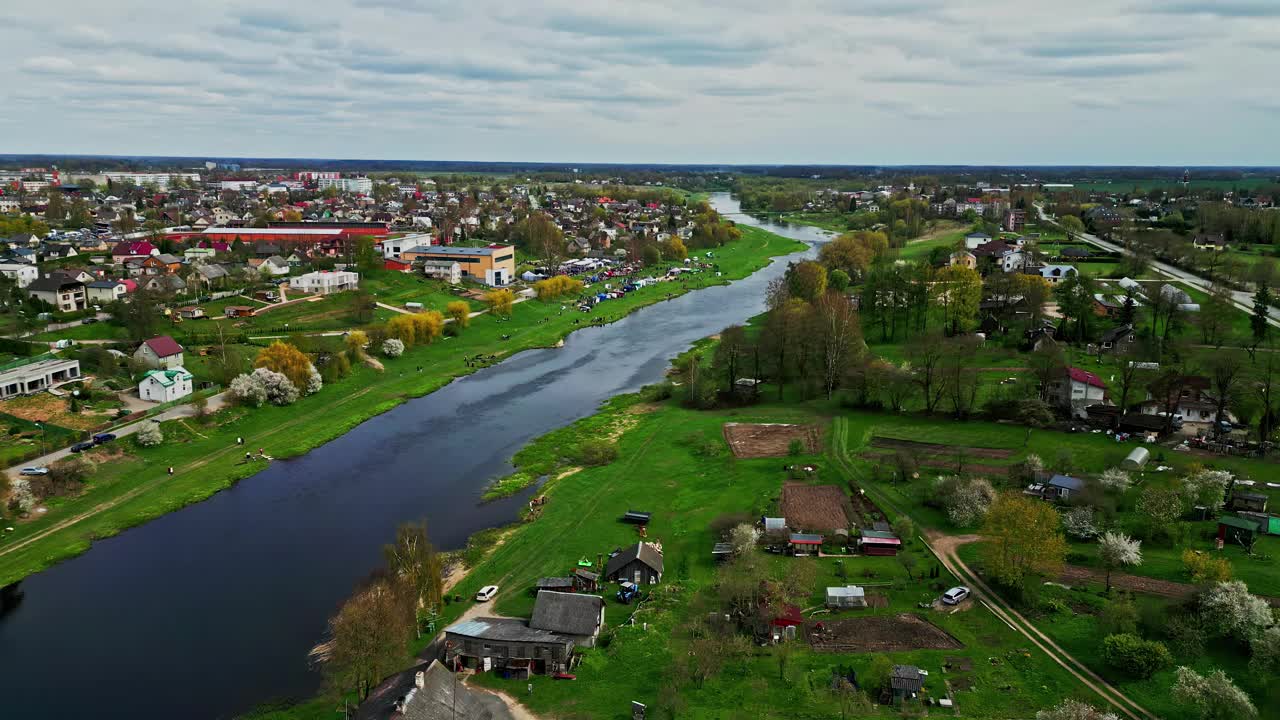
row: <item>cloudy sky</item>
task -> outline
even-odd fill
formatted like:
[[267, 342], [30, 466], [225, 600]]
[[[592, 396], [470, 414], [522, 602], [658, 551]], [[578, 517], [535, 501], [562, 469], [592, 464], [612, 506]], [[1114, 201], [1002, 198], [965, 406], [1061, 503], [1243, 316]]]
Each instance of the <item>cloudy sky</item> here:
[[523, 3], [506, 0], [308, 0], [304, 2], [178, 2], [60, 0], [25, 4], [0, 29], [11, 67], [0, 87], [0, 152], [30, 152], [593, 162], [1097, 164], [1280, 164], [1280, 0], [809, 0], [557, 0]]

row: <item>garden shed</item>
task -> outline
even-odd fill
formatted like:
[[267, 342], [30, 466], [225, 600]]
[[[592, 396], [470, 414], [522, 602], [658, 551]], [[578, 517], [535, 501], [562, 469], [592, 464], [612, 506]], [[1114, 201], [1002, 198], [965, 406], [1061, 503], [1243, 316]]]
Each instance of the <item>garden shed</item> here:
[[1146, 464], [1150, 457], [1150, 451], [1143, 447], [1135, 447], [1121, 463], [1122, 469], [1129, 471], [1136, 471], [1142, 469]]

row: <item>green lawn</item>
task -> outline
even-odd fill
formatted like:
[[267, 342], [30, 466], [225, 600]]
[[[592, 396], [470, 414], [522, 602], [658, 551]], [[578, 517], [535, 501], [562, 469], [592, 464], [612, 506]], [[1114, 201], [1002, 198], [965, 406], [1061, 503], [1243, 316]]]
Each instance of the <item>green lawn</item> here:
[[899, 259], [926, 261], [934, 250], [939, 248], [947, 250], [948, 254], [963, 241], [964, 236], [970, 231], [966, 229], [960, 229], [921, 239], [909, 240], [905, 246], [899, 250]]
[[[87, 549], [92, 539], [104, 537], [202, 499], [261, 469], [258, 465], [239, 465], [234, 440], [239, 436], [277, 458], [293, 457], [340, 435], [366, 419], [443, 386], [453, 378], [474, 371], [464, 364], [464, 356], [482, 354], [510, 355], [528, 348], [551, 346], [574, 329], [583, 316], [578, 313], [559, 314], [559, 304], [533, 301], [516, 305], [513, 321], [501, 323], [489, 315], [477, 316], [459, 338], [411, 349], [398, 359], [384, 361], [389, 370], [382, 374], [361, 365], [347, 378], [289, 407], [265, 407], [252, 412], [233, 410], [217, 416], [212, 426], [200, 429], [200, 435], [146, 450], [128, 445], [130, 457], [103, 465], [78, 497], [66, 498], [42, 517], [23, 524], [0, 540], [0, 585], [10, 583]], [[804, 245], [754, 228], [743, 228], [743, 240], [715, 251], [723, 277], [710, 273], [691, 275], [684, 284], [691, 290], [742, 278], [769, 263], [771, 257], [801, 250]], [[616, 320], [638, 308], [683, 292], [681, 283], [660, 283], [598, 305], [592, 315], [604, 322]], [[5, 548], [73, 516], [97, 510], [95, 515], [7, 554]], [[165, 434], [185, 435], [194, 421], [166, 424]], [[420, 365], [430, 370], [422, 373], [397, 373], [394, 368]], [[179, 471], [170, 479], [163, 471], [171, 465]], [[98, 507], [105, 503], [116, 503], [107, 510]]]

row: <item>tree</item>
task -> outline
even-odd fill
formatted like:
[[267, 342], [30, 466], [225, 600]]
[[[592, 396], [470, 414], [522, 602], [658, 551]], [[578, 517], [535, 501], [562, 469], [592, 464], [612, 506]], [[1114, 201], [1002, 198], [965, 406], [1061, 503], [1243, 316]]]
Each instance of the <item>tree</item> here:
[[1048, 402], [1051, 385], [1063, 376], [1066, 368], [1066, 362], [1063, 352], [1057, 343], [1047, 343], [1031, 354], [1029, 364], [1037, 382], [1039, 399]]
[[[1214, 392], [1215, 420], [1222, 421], [1226, 419], [1226, 407], [1233, 401], [1245, 379], [1245, 360], [1239, 353], [1219, 350], [1211, 358], [1209, 364], [1210, 378]], [[1216, 422], [1214, 426], [1214, 435], [1221, 435], [1222, 431], [1220, 423]]]
[[980, 374], [974, 366], [975, 355], [979, 348], [980, 342], [978, 338], [971, 336], [956, 336], [947, 339], [944, 343], [944, 354], [942, 360], [942, 372], [945, 389], [944, 393], [957, 419], [964, 419], [974, 407], [980, 387]]
[[344, 340], [344, 344], [348, 352], [355, 358], [363, 358], [370, 343], [368, 335], [364, 332], [360, 330], [354, 330], [349, 332]]
[[1184, 510], [1183, 500], [1178, 490], [1170, 488], [1148, 487], [1142, 491], [1136, 505], [1136, 510], [1147, 519], [1149, 530], [1149, 537], [1160, 535], [1167, 533], [1169, 526], [1178, 521]]
[[1231, 563], [1226, 557], [1212, 555], [1208, 553], [1190, 548], [1183, 549], [1181, 558], [1185, 569], [1191, 577], [1193, 583], [1200, 585], [1213, 585], [1229, 581], [1233, 573]]
[[1230, 472], [1202, 469], [1192, 473], [1183, 479], [1182, 486], [1182, 493], [1187, 503], [1195, 507], [1204, 507], [1208, 513], [1217, 513], [1225, 504], [1227, 490], [1234, 479]]
[[[397, 530], [394, 542], [385, 546], [383, 552], [388, 571], [408, 593], [415, 613], [430, 612], [442, 605], [443, 591], [443, 563], [428, 536], [425, 522], [403, 524]], [[415, 630], [420, 638], [419, 624], [415, 621]]]
[[112, 316], [124, 325], [131, 340], [139, 342], [154, 337], [157, 333], [161, 316], [159, 309], [161, 298], [153, 291], [141, 287], [132, 294], [127, 303], [116, 303], [111, 309]]
[[[231, 383], [230, 390], [233, 395], [247, 404], [258, 407], [265, 401], [277, 405], [289, 405], [296, 401], [300, 394], [298, 389], [284, 374], [275, 372], [266, 368], [257, 368], [251, 373], [239, 375]], [[311, 381], [310, 373], [307, 378], [307, 382]]]
[[1092, 277], [1072, 272], [1055, 287], [1054, 294], [1058, 301], [1059, 311], [1065, 319], [1071, 322], [1075, 330], [1075, 338], [1077, 342], [1084, 342], [1090, 338], [1090, 324], [1094, 317], [1094, 296], [1096, 292], [1096, 284]]
[[163, 434], [158, 422], [145, 422], [139, 429], [135, 435], [138, 444], [144, 447], [152, 447], [160, 445], [163, 441]]
[[455, 328], [464, 328], [469, 327], [471, 319], [470, 315], [471, 311], [471, 307], [466, 301], [450, 301], [446, 306], [446, 315], [451, 318]]
[[413, 619], [412, 607], [406, 593], [393, 582], [378, 581], [349, 599], [330, 622], [331, 648], [329, 659], [324, 668], [327, 683], [331, 692], [337, 696], [353, 688], [363, 700], [380, 680], [403, 665], [407, 651]]
[[744, 523], [736, 526], [730, 531], [730, 543], [733, 548], [734, 557], [738, 557], [749, 554], [754, 551], [761, 534], [760, 530], [753, 524]]
[[740, 376], [741, 365], [747, 350], [747, 341], [744, 328], [739, 325], [733, 325], [721, 331], [719, 341], [716, 346], [712, 361], [713, 367], [724, 374], [726, 392], [732, 392], [736, 383]]
[[815, 302], [826, 293], [828, 280], [826, 268], [816, 262], [808, 261], [790, 264], [786, 274], [787, 283], [791, 296], [810, 302]]
[[550, 265], [556, 265], [565, 253], [565, 243], [563, 233], [550, 217], [541, 212], [535, 212], [516, 224], [514, 231], [515, 242], [531, 254], [541, 258]]
[[1250, 720], [1258, 717], [1257, 710], [1246, 692], [1236, 686], [1222, 670], [1216, 670], [1205, 677], [1186, 667], [1179, 667], [1176, 671], [1176, 681], [1172, 689], [1172, 696], [1182, 706], [1194, 708], [1201, 720]]
[[1255, 345], [1264, 341], [1269, 333], [1270, 306], [1272, 302], [1272, 296], [1269, 286], [1260, 282], [1254, 296], [1254, 303], [1250, 321], [1252, 335]]
[[255, 368], [263, 368], [284, 375], [295, 388], [308, 388], [312, 375], [315, 371], [312, 364], [306, 355], [293, 345], [277, 340], [267, 347], [260, 351], [254, 362]]
[[1231, 319], [1235, 312], [1234, 301], [1231, 288], [1221, 283], [1215, 283], [1210, 289], [1210, 293], [1208, 298], [1197, 315], [1197, 322], [1200, 328], [1203, 342], [1218, 348], [1224, 343], [1231, 326]]
[[1154, 674], [1172, 664], [1172, 655], [1163, 643], [1143, 639], [1133, 634], [1115, 634], [1104, 638], [1102, 658], [1115, 669], [1143, 679], [1149, 678]]
[[383, 341], [381, 348], [384, 355], [390, 358], [400, 357], [403, 353], [405, 349], [405, 345], [403, 341], [395, 338], [389, 338]]
[[1116, 493], [1121, 494], [1128, 490], [1131, 484], [1131, 479], [1129, 473], [1117, 468], [1111, 468], [1103, 472], [1099, 479], [1102, 486], [1107, 490]]
[[1217, 583], [1202, 594], [1200, 601], [1200, 608], [1207, 627], [1220, 636], [1232, 637], [1245, 642], [1250, 642], [1260, 637], [1265, 629], [1275, 624], [1268, 603], [1262, 599], [1249, 593], [1247, 586], [1240, 580]]
[[788, 370], [792, 362], [792, 354], [797, 338], [801, 334], [805, 317], [811, 309], [803, 300], [789, 298], [788, 284], [780, 282], [776, 287], [772, 287], [769, 296], [770, 309], [759, 340], [762, 352], [767, 359], [766, 364], [770, 369], [773, 381], [777, 384], [780, 400], [789, 376]]
[[1061, 518], [1062, 526], [1067, 535], [1079, 539], [1088, 539], [1096, 536], [1098, 532], [1095, 520], [1095, 512], [1092, 507], [1081, 505], [1069, 509], [1062, 513]]
[[845, 292], [848, 288], [851, 282], [850, 276], [843, 270], [837, 268], [829, 272], [828, 277], [828, 281], [829, 289], [841, 293]]
[[510, 289], [496, 289], [485, 294], [484, 301], [489, 308], [490, 312], [496, 316], [506, 318], [511, 316], [514, 304], [514, 295]]
[[819, 345], [823, 384], [827, 399], [831, 399], [839, 383], [845, 376], [853, 361], [864, 349], [859, 318], [848, 297], [834, 292], [828, 292], [819, 299], [815, 306]]
[[1106, 590], [1109, 595], [1111, 588], [1111, 576], [1114, 569], [1125, 567], [1133, 567], [1142, 564], [1141, 541], [1133, 539], [1127, 535], [1119, 532], [1104, 532], [1099, 539], [1099, 556], [1106, 574]]
[[1118, 716], [1113, 713], [1101, 711], [1085, 703], [1070, 698], [1049, 710], [1043, 710], [1036, 713], [1035, 720], [1119, 720]]
[[863, 675], [863, 684], [873, 701], [878, 699], [880, 693], [888, 688], [892, 676], [893, 662], [886, 655], [878, 654], [872, 657], [869, 666]]
[[913, 371], [914, 377], [922, 392], [926, 412], [932, 413], [942, 398], [945, 388], [942, 370], [942, 361], [946, 351], [940, 335], [927, 335], [914, 338], [906, 346], [905, 353]]
[[1262, 635], [1253, 641], [1250, 646], [1251, 652], [1251, 670], [1260, 675], [1265, 675], [1280, 668], [1280, 626], [1273, 626], [1264, 631]]
[[992, 578], [1009, 588], [1024, 592], [1031, 577], [1054, 575], [1060, 570], [1065, 560], [1068, 545], [1059, 529], [1060, 523], [1058, 515], [1051, 505], [1019, 494], [1005, 493], [997, 498], [987, 513], [983, 533], [992, 539], [985, 547], [988, 572]]
[[1072, 215], [1063, 215], [1058, 219], [1058, 223], [1065, 232], [1069, 242], [1074, 242], [1077, 236], [1081, 235], [1086, 231], [1082, 221], [1079, 217]]
[[936, 281], [932, 289], [933, 294], [942, 309], [944, 325], [949, 335], [956, 335], [975, 326], [977, 314], [982, 296], [982, 277], [976, 270], [960, 265], [953, 265], [942, 268], [936, 275]]
[[841, 270], [851, 278], [861, 278], [877, 258], [883, 255], [889, 248], [889, 238], [882, 232], [858, 231], [843, 234], [820, 248], [819, 261], [830, 271]]
[[936, 501], [946, 512], [950, 521], [958, 527], [971, 527], [983, 521], [996, 498], [996, 492], [989, 481], [983, 478], [952, 476], [946, 476], [935, 481], [933, 495]]

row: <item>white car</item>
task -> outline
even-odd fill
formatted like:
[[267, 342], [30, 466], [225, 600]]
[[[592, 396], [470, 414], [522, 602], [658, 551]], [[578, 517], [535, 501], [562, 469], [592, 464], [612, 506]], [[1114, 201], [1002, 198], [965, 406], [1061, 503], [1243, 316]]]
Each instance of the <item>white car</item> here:
[[40, 466], [38, 467], [25, 467], [20, 470], [20, 475], [25, 476], [41, 476], [46, 475], [50, 472], [47, 467]]
[[947, 605], [957, 605], [970, 597], [971, 593], [969, 588], [962, 586], [957, 586], [946, 591], [942, 596], [942, 602]]
[[475, 600], [478, 602], [486, 602], [492, 599], [498, 591], [498, 586], [494, 585], [490, 585], [482, 588], [476, 593]]

